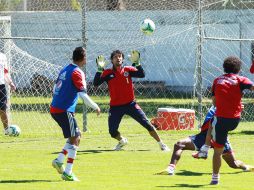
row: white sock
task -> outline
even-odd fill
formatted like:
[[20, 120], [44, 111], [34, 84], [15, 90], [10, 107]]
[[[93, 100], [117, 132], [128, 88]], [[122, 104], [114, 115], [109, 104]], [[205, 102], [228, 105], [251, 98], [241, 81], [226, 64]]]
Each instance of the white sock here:
[[68, 149], [68, 155], [67, 164], [65, 169], [65, 173], [67, 173], [69, 175], [73, 174], [72, 173], [73, 163], [76, 157], [78, 147], [74, 145], [71, 145], [71, 148]]
[[70, 145], [67, 141], [64, 147], [63, 146], [62, 152], [59, 153], [57, 159], [60, 163], [63, 163], [66, 155], [67, 155], [68, 151], [67, 152], [68, 148], [72, 145], [71, 144]]
[[127, 139], [124, 137], [122, 137], [122, 138], [119, 142], [123, 144], [127, 142]]
[[158, 141], [160, 142], [157, 142], [161, 147], [164, 143], [162, 141]]
[[219, 181], [220, 177], [220, 175], [218, 174], [212, 174], [212, 181]]
[[173, 168], [174, 170], [176, 166], [174, 164], [170, 164], [169, 163], [168, 168]]
[[208, 145], [203, 145], [200, 149], [200, 151], [207, 152], [209, 151], [210, 146]]

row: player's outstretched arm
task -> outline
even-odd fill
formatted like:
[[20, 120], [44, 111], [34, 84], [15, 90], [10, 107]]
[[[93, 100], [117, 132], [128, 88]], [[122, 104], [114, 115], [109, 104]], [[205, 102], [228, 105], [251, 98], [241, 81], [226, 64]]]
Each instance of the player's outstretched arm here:
[[82, 92], [77, 93], [79, 94], [79, 97], [81, 97], [86, 105], [90, 107], [95, 110], [96, 110], [98, 116], [100, 113], [100, 109], [98, 105], [88, 96], [88, 94], [82, 91]]
[[98, 72], [102, 73], [104, 69], [108, 63], [107, 61], [106, 63], [105, 57], [103, 55], [99, 55], [96, 59], [97, 68], [97, 72]]
[[133, 64], [135, 67], [141, 66], [140, 65], [140, 52], [136, 50], [132, 50], [130, 56], [130, 60]]
[[96, 58], [97, 71], [94, 78], [93, 84], [94, 86], [98, 86], [102, 84], [105, 81], [101, 76], [107, 63], [103, 55], [101, 55]]
[[130, 61], [132, 62], [132, 66], [135, 66], [137, 70], [138, 71], [130, 71], [130, 76], [132, 77], [139, 78], [143, 78], [145, 77], [145, 73], [140, 63], [140, 54], [137, 50], [133, 50], [132, 52], [131, 50]]

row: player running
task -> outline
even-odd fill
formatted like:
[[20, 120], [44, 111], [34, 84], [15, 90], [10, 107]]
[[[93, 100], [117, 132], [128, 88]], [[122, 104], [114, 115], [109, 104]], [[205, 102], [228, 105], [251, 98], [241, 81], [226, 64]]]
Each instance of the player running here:
[[137, 51], [132, 51], [130, 58], [134, 66], [122, 66], [124, 58], [124, 54], [120, 50], [116, 50], [111, 53], [111, 60], [113, 67], [109, 69], [103, 70], [106, 64], [104, 56], [99, 56], [96, 60], [98, 68], [94, 78], [94, 85], [97, 86], [101, 85], [103, 82], [107, 82], [110, 96], [110, 107], [108, 120], [109, 132], [112, 138], [118, 139], [119, 143], [115, 146], [114, 150], [121, 150], [123, 146], [127, 145], [127, 138], [123, 137], [118, 130], [121, 120], [124, 115], [129, 115], [144, 127], [148, 130], [149, 134], [157, 141], [162, 151], [168, 151], [169, 149], [161, 140], [159, 136], [156, 131], [155, 127], [149, 122], [145, 114], [135, 100], [134, 91], [134, 86], [131, 78], [141, 78], [145, 77], [144, 71], [140, 63], [140, 53]]
[[[199, 150], [205, 143], [209, 127], [214, 119], [214, 116], [216, 108], [213, 105], [209, 110], [203, 123], [201, 127], [201, 132], [196, 135], [190, 136], [177, 142], [174, 146], [174, 149], [172, 155], [171, 160], [167, 168], [161, 172], [157, 173], [160, 175], [174, 175], [175, 169], [177, 164], [181, 157], [182, 152], [185, 150]], [[241, 169], [244, 171], [254, 171], [252, 166], [247, 165], [241, 161], [236, 159], [230, 143], [228, 139], [225, 144], [225, 145], [222, 157], [225, 160], [229, 167], [236, 169]]]

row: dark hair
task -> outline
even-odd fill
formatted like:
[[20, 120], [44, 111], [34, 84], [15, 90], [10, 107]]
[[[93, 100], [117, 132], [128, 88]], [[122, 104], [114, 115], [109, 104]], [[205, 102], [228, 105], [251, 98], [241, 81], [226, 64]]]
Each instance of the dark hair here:
[[116, 50], [112, 52], [110, 57], [111, 61], [116, 54], [121, 54], [124, 60], [124, 53], [123, 52], [119, 50]]
[[224, 61], [223, 66], [225, 74], [226, 73], [232, 73], [237, 74], [239, 73], [241, 69], [242, 62], [238, 57], [232, 56], [227, 57]]
[[73, 50], [73, 54], [72, 58], [74, 62], [78, 61], [82, 61], [84, 59], [85, 55], [85, 49], [82, 47], [76, 47], [74, 51]]

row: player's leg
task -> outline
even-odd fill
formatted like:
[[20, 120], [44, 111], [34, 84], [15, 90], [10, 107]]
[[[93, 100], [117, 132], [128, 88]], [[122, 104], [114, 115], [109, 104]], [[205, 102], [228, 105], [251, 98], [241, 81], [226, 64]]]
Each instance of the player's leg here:
[[0, 85], [0, 117], [4, 128], [4, 132], [7, 136], [8, 134], [8, 133], [7, 129], [9, 124], [7, 112], [6, 113], [7, 107], [7, 94], [6, 90], [5, 85]]
[[221, 165], [221, 158], [224, 150], [224, 146], [226, 145], [228, 135], [228, 131], [232, 131], [233, 130], [237, 127], [240, 120], [241, 119], [231, 119], [219, 117], [214, 117], [214, 120], [212, 124], [213, 128], [212, 131], [212, 144], [214, 148], [213, 163], [213, 172], [211, 184], [214, 185], [214, 184], [218, 184], [219, 180], [219, 173]]
[[214, 117], [214, 119], [212, 123], [212, 144], [214, 148], [213, 161], [212, 160], [213, 166], [213, 170], [211, 183], [209, 184], [214, 185], [218, 185], [220, 176], [219, 173], [221, 165], [221, 160], [222, 154], [224, 150], [224, 146], [227, 140], [228, 129], [227, 128], [227, 124], [223, 119], [223, 118], [218, 117]]
[[192, 141], [191, 137], [187, 137], [187, 138], [181, 140], [176, 143], [175, 142], [174, 148], [169, 165], [168, 166], [165, 170], [157, 174], [164, 175], [174, 175], [175, 169], [177, 164], [181, 157], [181, 153], [182, 154], [184, 150], [195, 150], [195, 146], [193, 142]]
[[225, 145], [224, 150], [222, 157], [225, 160], [229, 167], [233, 168], [234, 169], [242, 169], [244, 171], [254, 171], [254, 167], [249, 165], [247, 165], [243, 162], [239, 160], [237, 160], [233, 151], [231, 145], [229, 141], [227, 141]]
[[212, 133], [211, 135], [212, 131], [212, 126], [210, 121], [209, 123], [209, 127], [207, 131], [205, 140], [205, 144], [203, 144], [199, 151], [191, 156], [195, 157], [193, 158], [201, 159], [199, 158], [203, 159], [207, 159], [208, 155], [208, 152], [211, 145]]
[[119, 141], [118, 144], [112, 149], [118, 151], [122, 149], [122, 147], [126, 145], [128, 142], [127, 138], [123, 137], [119, 131], [118, 130], [121, 120], [124, 114], [125, 109], [122, 105], [121, 107], [111, 107], [109, 111], [108, 124], [109, 128], [109, 132], [112, 138], [114, 138]]
[[242, 161], [238, 160], [237, 161], [233, 152], [231, 153], [223, 153], [222, 158], [225, 160], [229, 167], [233, 168], [234, 169], [240, 169], [245, 170], [247, 169], [247, 165], [245, 165]]
[[187, 138], [181, 140], [176, 143], [175, 143], [173, 152], [171, 158], [170, 164], [176, 165], [180, 159], [181, 157], [182, 152], [185, 150], [196, 150], [195, 145], [192, 140], [191, 137], [187, 137]]
[[70, 131], [66, 132], [65, 137], [69, 136], [68, 137], [69, 142], [69, 146], [67, 150], [68, 151], [67, 162], [66, 167], [62, 175], [62, 179], [66, 180], [67, 181], [80, 181], [76, 177], [72, 171], [73, 167], [74, 160], [75, 160], [80, 141], [81, 135], [81, 133], [77, 125], [76, 119], [74, 117], [73, 113], [67, 112], [69, 127]]
[[219, 173], [221, 165], [221, 158], [223, 151], [224, 147], [223, 149], [223, 145], [222, 147], [214, 147], [213, 162], [212, 161], [213, 165], [213, 172], [212, 176], [211, 185], [215, 185], [219, 183], [219, 179], [220, 177]]
[[140, 107], [136, 102], [132, 102], [128, 107], [126, 114], [130, 116], [143, 126], [143, 127], [147, 129], [150, 135], [157, 141], [159, 145], [161, 150], [164, 151], [169, 151], [169, 149], [166, 144], [163, 143], [157, 132], [155, 127], [150, 123], [145, 114]]
[[5, 132], [6, 136], [7, 135], [8, 121], [8, 116], [6, 112], [6, 110], [0, 110], [0, 115], [1, 119]]
[[79, 148], [80, 138], [81, 136], [77, 134], [77, 136], [71, 137], [68, 139], [70, 144], [70, 145], [67, 150], [68, 151], [67, 162], [66, 167], [62, 175], [62, 179], [66, 180], [67, 181], [79, 181], [77, 177], [74, 174], [72, 170], [73, 168], [73, 164], [76, 157], [78, 146]]
[[[64, 137], [64, 138], [68, 138], [68, 139], [63, 149], [58, 155], [58, 156], [52, 163], [53, 167], [58, 171], [58, 173], [62, 174], [62, 179], [69, 181], [78, 181], [78, 180], [75, 176], [72, 171], [74, 161], [76, 157], [76, 155], [80, 140], [80, 136], [81, 134], [76, 121], [73, 114], [69, 112], [65, 112], [63, 113], [51, 114], [53, 118], [58, 124], [62, 129]], [[68, 155], [67, 158], [67, 164], [65, 169], [63, 163], [66, 155]]]
[[174, 148], [169, 165], [168, 166], [165, 170], [157, 174], [166, 175], [173, 175], [175, 171], [176, 166], [181, 157], [181, 153], [182, 154], [184, 150], [199, 150], [201, 147], [205, 142], [206, 135], [206, 131], [203, 131], [196, 135], [190, 136], [177, 142], [174, 146]]

